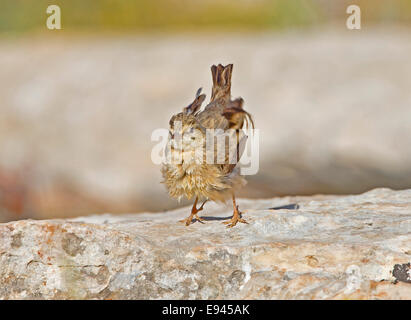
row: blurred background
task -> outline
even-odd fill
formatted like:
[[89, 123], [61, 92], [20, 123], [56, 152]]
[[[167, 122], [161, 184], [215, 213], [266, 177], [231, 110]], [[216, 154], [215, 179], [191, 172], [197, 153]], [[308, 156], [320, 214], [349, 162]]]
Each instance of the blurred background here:
[[[186, 204], [170, 200], [161, 181], [160, 168], [151, 162], [151, 150], [157, 142], [150, 141], [153, 129], [167, 127], [170, 117], [191, 102], [199, 86], [210, 96], [211, 82], [210, 65], [218, 63], [234, 63], [232, 94], [245, 98], [245, 108], [254, 115], [256, 125], [260, 130], [260, 169], [257, 175], [248, 177], [249, 183], [239, 196], [253, 198], [293, 195], [360, 193], [375, 187], [411, 188], [411, 0], [328, 1], [320, 0], [145, 0], [138, 1], [85, 0], [0, 0], [0, 222], [29, 218], [58, 218], [107, 212], [118, 213], [167, 210]], [[361, 30], [348, 30], [346, 9], [351, 3], [361, 7]], [[46, 8], [52, 4], [60, 6], [62, 30], [48, 30]]]

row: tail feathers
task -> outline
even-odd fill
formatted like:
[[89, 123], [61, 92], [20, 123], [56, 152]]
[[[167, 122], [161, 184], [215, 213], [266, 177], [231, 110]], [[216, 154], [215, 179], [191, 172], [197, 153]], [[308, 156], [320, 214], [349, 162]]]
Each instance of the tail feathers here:
[[233, 67], [233, 64], [228, 64], [226, 67], [220, 64], [217, 66], [213, 65], [211, 68], [212, 73], [213, 85], [212, 92], [211, 101], [221, 98], [229, 99], [231, 95], [231, 79]]

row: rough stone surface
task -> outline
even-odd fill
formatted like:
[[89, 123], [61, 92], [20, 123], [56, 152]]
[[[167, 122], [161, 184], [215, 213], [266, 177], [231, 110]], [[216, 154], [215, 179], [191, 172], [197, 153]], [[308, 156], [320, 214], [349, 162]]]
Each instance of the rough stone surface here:
[[[397, 191], [386, 189], [376, 189], [361, 195], [342, 196], [287, 197], [262, 200], [238, 200], [249, 225], [241, 224], [229, 230], [221, 222], [229, 217], [231, 210], [227, 207], [208, 203], [203, 213], [207, 220], [204, 224], [197, 222], [187, 227], [177, 221], [188, 215], [188, 208], [163, 213], [117, 216], [103, 215], [67, 220], [25, 220], [0, 224], [0, 297], [6, 299], [244, 299], [411, 299], [411, 190]], [[268, 209], [298, 203], [291, 209]]]

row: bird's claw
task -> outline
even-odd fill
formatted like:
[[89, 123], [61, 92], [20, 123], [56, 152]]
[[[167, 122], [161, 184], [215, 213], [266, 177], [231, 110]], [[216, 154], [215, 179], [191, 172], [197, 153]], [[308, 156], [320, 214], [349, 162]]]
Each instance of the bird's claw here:
[[239, 219], [235, 220], [232, 219], [230, 220], [222, 223], [227, 224], [227, 228], [231, 228], [233, 227], [239, 222], [247, 224], [249, 223], [247, 221], [243, 219]]
[[186, 226], [189, 226], [192, 222], [193, 218], [195, 218], [195, 220], [199, 221], [199, 222], [204, 224], [205, 219], [204, 219], [200, 217], [196, 214], [192, 214], [192, 216], [191, 214], [188, 218], [184, 219], [178, 221], [181, 222], [185, 223]]
[[196, 215], [195, 218], [197, 220], [203, 223], [205, 222], [202, 222], [206, 220], [205, 219], [200, 217]]
[[247, 224], [249, 223], [244, 219], [241, 218], [241, 215], [238, 211], [237, 213], [235, 212], [233, 216], [230, 220], [222, 222], [223, 224], [227, 224], [227, 228], [231, 228], [233, 227], [239, 222]]

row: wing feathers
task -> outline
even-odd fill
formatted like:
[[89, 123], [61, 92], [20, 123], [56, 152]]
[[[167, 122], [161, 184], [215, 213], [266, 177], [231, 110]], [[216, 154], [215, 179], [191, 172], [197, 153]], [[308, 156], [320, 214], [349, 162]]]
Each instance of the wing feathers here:
[[202, 88], [199, 88], [196, 93], [196, 96], [193, 102], [182, 111], [187, 114], [196, 114], [199, 110], [206, 97], [206, 95], [205, 94], [201, 94]]

